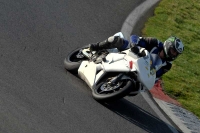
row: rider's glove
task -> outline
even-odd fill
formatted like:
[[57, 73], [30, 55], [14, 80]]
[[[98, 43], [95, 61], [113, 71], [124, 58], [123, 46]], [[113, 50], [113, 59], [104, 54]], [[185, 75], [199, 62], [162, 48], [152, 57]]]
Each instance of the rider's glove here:
[[131, 51], [136, 54], [138, 55], [139, 51], [139, 48], [135, 45], [136, 46], [131, 47]]
[[138, 56], [142, 57], [146, 56], [146, 54], [144, 50], [140, 52], [139, 51]]
[[133, 52], [140, 57], [142, 57], [146, 56], [145, 51], [143, 49], [145, 48], [141, 49], [135, 45], [136, 46], [131, 47], [131, 51]]

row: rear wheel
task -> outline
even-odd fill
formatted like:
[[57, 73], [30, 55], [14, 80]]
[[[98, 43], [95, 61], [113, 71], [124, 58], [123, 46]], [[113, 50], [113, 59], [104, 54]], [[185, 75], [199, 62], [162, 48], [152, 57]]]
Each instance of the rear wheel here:
[[82, 54], [81, 50], [84, 48], [86, 48], [89, 46], [84, 46], [86, 47], [79, 48], [75, 50], [74, 50], [68, 54], [64, 61], [64, 65], [67, 70], [72, 72], [73, 73], [78, 73], [78, 69], [82, 61], [87, 60], [89, 60]]
[[108, 78], [97, 85], [95, 89], [94, 89], [92, 94], [94, 99], [98, 101], [111, 101], [116, 100], [122, 98], [127, 95], [131, 92], [134, 86], [134, 85], [131, 81], [127, 79], [123, 79], [118, 81], [113, 84], [110, 83], [110, 81], [115, 77], [110, 77]]

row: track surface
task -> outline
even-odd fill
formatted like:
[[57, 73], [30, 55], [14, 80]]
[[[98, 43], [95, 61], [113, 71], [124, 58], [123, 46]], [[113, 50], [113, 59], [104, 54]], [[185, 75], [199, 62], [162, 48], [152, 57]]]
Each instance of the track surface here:
[[141, 95], [134, 97], [127, 97], [113, 103], [101, 104], [97, 102], [91, 97], [91, 93], [87, 86], [79, 79], [65, 70], [63, 64], [63, 60], [68, 52], [76, 48], [89, 43], [103, 40], [119, 31], [124, 21], [128, 15], [135, 7], [143, 2], [143, 0], [116, 0], [103, 1], [95, 0], [89, 0], [85, 1], [75, 0], [13, 0], [0, 0], [0, 96], [0, 132], [3, 133], [92, 133], [120, 133], [124, 132], [141, 133], [147, 132], [158, 133], [167, 133], [171, 132], [166, 123], [162, 121], [146, 102]]

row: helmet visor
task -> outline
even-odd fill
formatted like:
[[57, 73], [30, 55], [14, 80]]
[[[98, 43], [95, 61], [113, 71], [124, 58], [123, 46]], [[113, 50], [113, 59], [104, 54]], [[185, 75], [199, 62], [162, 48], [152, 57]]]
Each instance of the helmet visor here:
[[168, 52], [168, 56], [172, 58], [173, 60], [176, 59], [179, 54], [173, 47], [170, 47], [169, 51]]

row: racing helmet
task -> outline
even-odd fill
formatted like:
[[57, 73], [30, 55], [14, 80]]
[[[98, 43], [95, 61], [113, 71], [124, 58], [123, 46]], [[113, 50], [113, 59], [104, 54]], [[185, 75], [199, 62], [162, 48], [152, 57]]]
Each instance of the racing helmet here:
[[184, 51], [184, 46], [182, 42], [179, 38], [173, 36], [171, 37], [170, 37], [165, 41], [163, 45], [165, 57], [167, 61], [171, 61], [175, 60], [178, 56], [179, 55]]

